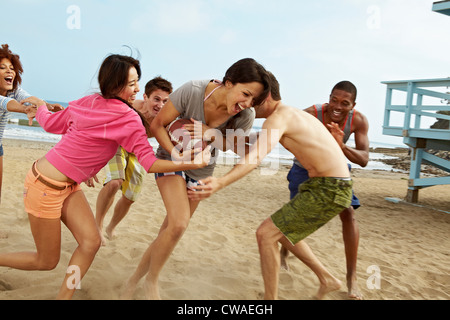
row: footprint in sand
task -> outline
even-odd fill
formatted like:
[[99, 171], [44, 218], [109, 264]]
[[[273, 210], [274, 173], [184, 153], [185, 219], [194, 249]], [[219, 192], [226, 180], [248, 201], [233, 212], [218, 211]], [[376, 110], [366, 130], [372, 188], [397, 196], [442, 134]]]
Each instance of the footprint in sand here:
[[7, 291], [12, 290], [12, 286], [10, 285], [4, 281], [0, 280], [0, 291]]

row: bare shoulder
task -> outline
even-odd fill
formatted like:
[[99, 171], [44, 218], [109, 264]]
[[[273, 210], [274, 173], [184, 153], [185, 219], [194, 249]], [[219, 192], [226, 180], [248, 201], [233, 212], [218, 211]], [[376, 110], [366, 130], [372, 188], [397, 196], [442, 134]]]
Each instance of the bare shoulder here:
[[303, 110], [287, 105], [283, 104], [278, 107], [277, 112], [278, 113], [284, 117], [288, 117], [299, 114], [304, 113]]
[[315, 116], [316, 112], [315, 106], [310, 106], [312, 107], [309, 107], [303, 110], [306, 112], [310, 114]]
[[298, 124], [304, 122], [306, 117], [313, 117], [305, 111], [286, 105], [279, 105], [275, 111], [267, 118], [264, 124], [264, 129], [278, 129], [285, 134], [297, 130], [299, 126]]
[[309, 119], [312, 117], [314, 117], [311, 113], [306, 110], [304, 110], [290, 106], [286, 105], [282, 105], [277, 111], [278, 111], [280, 116], [287, 122], [292, 122], [292, 121], [296, 122], [300, 120], [301, 119]]
[[369, 126], [369, 123], [367, 117], [359, 111], [356, 111], [355, 114], [353, 122], [354, 131], [365, 130], [367, 130]]
[[135, 102], [134, 100], [133, 106], [136, 110], [141, 111], [142, 111], [144, 102], [143, 100], [136, 100]]
[[281, 123], [285, 123], [292, 116], [295, 109], [286, 105], [280, 104], [273, 113], [269, 116], [268, 116], [266, 120], [267, 124], [279, 126], [280, 124]]

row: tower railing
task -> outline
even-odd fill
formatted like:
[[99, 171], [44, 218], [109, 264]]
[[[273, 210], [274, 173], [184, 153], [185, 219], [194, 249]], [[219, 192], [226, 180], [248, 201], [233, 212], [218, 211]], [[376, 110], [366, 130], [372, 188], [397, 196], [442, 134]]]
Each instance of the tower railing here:
[[[411, 148], [411, 161], [408, 186], [407, 201], [418, 203], [418, 193], [420, 189], [437, 185], [450, 184], [450, 176], [426, 177], [421, 176], [421, 164], [431, 165], [450, 174], [450, 160], [436, 155], [441, 151], [450, 151], [450, 94], [447, 90], [450, 86], [450, 78], [437, 79], [396, 81], [381, 82], [387, 85], [387, 89], [383, 131], [384, 135], [403, 137], [403, 142]], [[407, 98], [404, 104], [397, 101]]]

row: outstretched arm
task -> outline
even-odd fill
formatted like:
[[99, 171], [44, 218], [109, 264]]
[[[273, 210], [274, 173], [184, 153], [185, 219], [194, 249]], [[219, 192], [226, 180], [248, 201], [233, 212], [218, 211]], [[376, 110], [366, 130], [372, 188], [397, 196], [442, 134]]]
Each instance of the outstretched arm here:
[[64, 134], [68, 127], [68, 114], [67, 109], [63, 109], [63, 111], [53, 113], [49, 111], [46, 102], [38, 98], [34, 97], [30, 97], [21, 101], [22, 104], [28, 103], [32, 105], [32, 107], [26, 107], [25, 112], [30, 120], [30, 123], [35, 115], [36, 119], [44, 130], [51, 133], [58, 134]]
[[196, 154], [194, 160], [175, 161], [158, 159], [154, 162], [148, 171], [148, 173], [172, 172], [177, 171], [193, 170], [205, 167], [209, 164], [211, 156], [211, 148], [212, 147], [208, 146], [202, 151], [200, 147], [193, 150]]
[[225, 175], [219, 178], [209, 177], [200, 181], [200, 185], [195, 188], [195, 190], [189, 190], [188, 195], [191, 200], [199, 201], [208, 198], [214, 193], [229, 185], [243, 177], [249, 173], [258, 166], [264, 158], [278, 143], [283, 135], [284, 131], [282, 122], [275, 118], [265, 121], [261, 132], [255, 144], [251, 148], [247, 155]]

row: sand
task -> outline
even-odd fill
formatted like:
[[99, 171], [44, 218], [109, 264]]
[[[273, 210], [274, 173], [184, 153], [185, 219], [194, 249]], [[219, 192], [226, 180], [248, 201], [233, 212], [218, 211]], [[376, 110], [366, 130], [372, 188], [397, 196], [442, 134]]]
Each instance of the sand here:
[[[404, 173], [381, 171], [353, 170], [355, 191], [363, 206], [356, 212], [360, 230], [358, 266], [359, 286], [366, 300], [407, 300], [450, 299], [450, 243], [448, 239], [450, 228], [450, 185], [432, 187], [420, 191], [419, 203], [415, 205], [386, 201], [386, 197], [404, 199], [406, 195], [408, 175]], [[168, 300], [253, 300], [262, 298], [263, 288], [255, 231], [262, 221], [286, 202], [289, 196], [286, 178], [288, 168], [282, 167], [271, 175], [263, 175], [260, 168], [200, 204], [186, 232], [167, 263], [160, 276], [161, 297]], [[155, 237], [165, 216], [164, 207], [152, 174], [145, 179], [143, 193], [122, 223], [117, 227], [115, 237], [100, 249], [91, 267], [74, 296], [75, 300], [118, 299], [122, 287], [137, 265], [144, 251]], [[33, 161], [47, 152], [52, 144], [10, 140], [4, 140], [4, 172], [0, 216], [0, 252], [31, 251], [35, 249], [27, 217], [23, 208], [22, 191], [24, 178]], [[54, 299], [59, 289], [70, 257], [77, 244], [69, 230], [63, 226], [61, 259], [56, 269], [49, 271], [36, 271], [28, 272], [0, 267], [0, 300], [17, 299]], [[336, 217], [306, 240], [324, 265], [345, 284], [345, 259], [340, 219]], [[314, 274], [300, 261], [290, 255], [288, 259], [290, 271], [281, 270], [279, 296], [285, 300], [310, 300], [320, 284]], [[100, 187], [87, 188], [83, 183], [82, 187], [93, 209]], [[341, 289], [325, 297], [330, 300], [347, 300], [347, 290], [345, 285]], [[220, 165], [214, 175], [221, 176], [229, 170], [230, 166]], [[145, 298], [141, 284], [133, 297], [138, 300]], [[112, 212], [108, 212], [105, 223], [109, 223]]]

